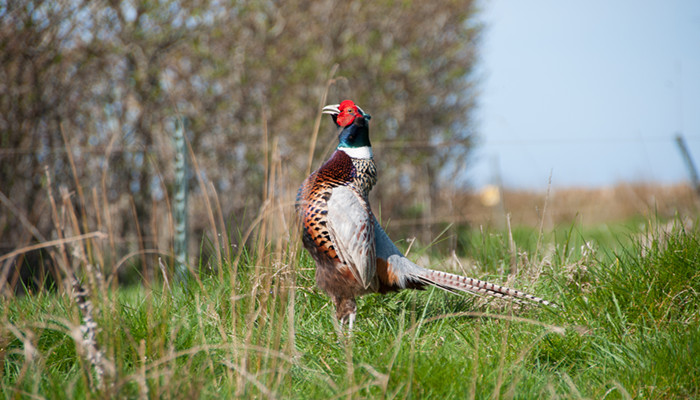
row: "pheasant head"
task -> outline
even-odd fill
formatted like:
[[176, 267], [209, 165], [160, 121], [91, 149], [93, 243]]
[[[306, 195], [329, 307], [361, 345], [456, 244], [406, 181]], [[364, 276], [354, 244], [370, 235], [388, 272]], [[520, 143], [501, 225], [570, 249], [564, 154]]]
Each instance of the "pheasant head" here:
[[367, 120], [371, 119], [371, 115], [367, 114], [351, 100], [345, 100], [338, 104], [327, 105], [323, 108], [322, 113], [331, 115], [334, 122], [338, 127], [345, 127], [353, 123], [354, 119], [360, 116], [364, 117]]
[[336, 124], [341, 130], [338, 137], [339, 143], [337, 149], [344, 151], [352, 158], [372, 158], [372, 152], [369, 137], [369, 120], [371, 116], [367, 114], [351, 100], [344, 100], [340, 104], [330, 105], [323, 108], [323, 114], [330, 114]]

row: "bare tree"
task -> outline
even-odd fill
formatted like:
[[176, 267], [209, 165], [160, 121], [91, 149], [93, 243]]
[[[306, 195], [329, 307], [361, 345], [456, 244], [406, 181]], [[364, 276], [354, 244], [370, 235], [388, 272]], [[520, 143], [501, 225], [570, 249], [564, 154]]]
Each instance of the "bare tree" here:
[[[162, 207], [172, 186], [173, 152], [170, 125], [173, 117], [184, 116], [189, 122], [189, 138], [204, 180], [220, 194], [224, 216], [239, 216], [262, 200], [266, 177], [265, 160], [270, 143], [276, 143], [281, 163], [287, 168], [292, 182], [303, 180], [313, 123], [329, 72], [336, 63], [339, 67], [329, 95], [330, 102], [351, 98], [374, 115], [372, 137], [381, 170], [376, 199], [395, 216], [416, 211], [429, 216], [447, 166], [463, 165], [472, 144], [470, 113], [474, 103], [471, 77], [480, 30], [472, 1], [422, 2], [253, 1], [164, 0], [158, 1], [0, 0], [0, 191], [9, 198], [13, 211], [0, 213], [0, 242], [5, 250], [41, 239], [16, 217], [19, 212], [44, 237], [50, 237], [54, 228], [46, 210], [45, 166], [58, 184], [76, 191], [77, 207], [94, 211], [85, 213], [88, 225], [110, 224], [110, 233], [125, 241], [111, 246], [168, 246], [170, 242], [155, 235], [166, 211]], [[335, 141], [335, 132], [327, 120], [322, 126], [315, 160]], [[201, 233], [207, 226], [196, 219], [193, 228]]]

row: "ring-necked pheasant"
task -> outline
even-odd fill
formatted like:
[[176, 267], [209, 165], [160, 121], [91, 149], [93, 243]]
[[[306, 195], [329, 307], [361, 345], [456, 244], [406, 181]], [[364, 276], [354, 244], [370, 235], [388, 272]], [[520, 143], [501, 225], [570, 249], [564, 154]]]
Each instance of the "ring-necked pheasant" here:
[[336, 316], [341, 323], [346, 323], [352, 331], [356, 313], [355, 297], [370, 293], [384, 293], [406, 289], [421, 289], [428, 284], [450, 291], [469, 292], [556, 306], [546, 300], [512, 289], [475, 279], [420, 267], [406, 258], [389, 238], [373, 215], [368, 199], [368, 194], [376, 182], [376, 170], [369, 137], [369, 116], [350, 100], [346, 100], [337, 105], [324, 106], [323, 113], [330, 115], [341, 130], [337, 149], [325, 163], [302, 183], [297, 195], [296, 206], [303, 228], [303, 244], [316, 262], [316, 282], [332, 299], [336, 307]]

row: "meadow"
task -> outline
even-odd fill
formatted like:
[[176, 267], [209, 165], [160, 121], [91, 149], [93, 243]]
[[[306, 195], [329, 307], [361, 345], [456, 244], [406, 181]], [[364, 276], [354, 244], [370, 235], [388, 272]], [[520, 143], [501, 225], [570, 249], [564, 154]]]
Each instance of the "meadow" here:
[[[700, 398], [700, 260], [697, 195], [686, 185], [664, 189], [627, 185], [593, 191], [573, 190], [549, 193], [509, 192], [491, 207], [442, 176], [463, 174], [478, 142], [474, 111], [479, 96], [479, 44], [484, 26], [478, 2], [333, 2], [313, 7], [306, 1], [224, 3], [216, 1], [111, 2], [24, 0], [0, 3], [0, 87], [0, 251], [0, 399], [375, 398]], [[350, 335], [338, 328], [329, 298], [315, 287], [313, 262], [302, 248], [291, 204], [300, 182], [337, 146], [336, 133], [318, 111], [325, 105], [350, 97], [374, 114], [372, 136], [381, 182], [371, 195], [372, 206], [399, 247], [418, 263], [521, 289], [557, 303], [560, 308], [534, 307], [433, 290], [361, 297], [355, 329]], [[174, 261], [190, 247], [184, 263]]]
[[246, 246], [223, 252], [221, 264], [200, 264], [188, 284], [175, 283], [164, 264], [161, 274], [143, 284], [119, 285], [114, 278], [76, 257], [95, 329], [92, 338], [74, 292], [52, 290], [2, 299], [0, 334], [0, 392], [4, 398], [524, 398], [697, 398], [700, 392], [700, 234], [694, 221], [678, 217], [587, 227], [575, 223], [551, 229], [519, 226], [511, 231], [487, 228], [460, 230], [459, 237], [467, 254], [449, 256], [437, 254], [428, 246], [413, 245], [408, 255], [432, 266], [520, 288], [558, 303], [560, 310], [447, 293], [437, 289], [365, 296], [359, 301], [357, 326], [350, 336], [337, 327], [329, 299], [314, 285], [314, 265], [290, 228], [289, 239], [276, 241], [266, 234], [266, 221], [262, 220]]

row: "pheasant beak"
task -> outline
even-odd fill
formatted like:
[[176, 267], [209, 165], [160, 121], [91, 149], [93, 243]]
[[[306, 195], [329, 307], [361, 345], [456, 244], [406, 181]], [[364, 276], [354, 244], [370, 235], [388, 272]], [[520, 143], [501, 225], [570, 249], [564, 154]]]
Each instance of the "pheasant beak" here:
[[339, 114], [340, 112], [339, 108], [339, 104], [331, 104], [333, 105], [328, 105], [323, 108], [322, 111], [323, 114], [331, 114], [331, 115], [335, 114]]

